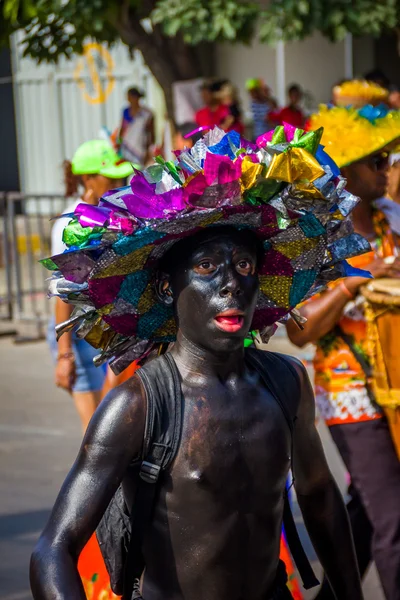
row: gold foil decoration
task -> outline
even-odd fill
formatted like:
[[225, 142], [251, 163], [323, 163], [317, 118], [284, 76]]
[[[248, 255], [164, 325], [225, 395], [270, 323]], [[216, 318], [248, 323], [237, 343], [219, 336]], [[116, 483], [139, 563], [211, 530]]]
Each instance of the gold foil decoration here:
[[302, 238], [297, 240], [286, 242], [281, 243], [273, 244], [274, 249], [278, 252], [290, 259], [294, 259], [299, 257], [304, 253], [315, 248], [319, 242], [319, 238]]
[[311, 182], [324, 175], [325, 172], [318, 162], [309, 152], [302, 148], [297, 148], [289, 147], [286, 151], [275, 155], [265, 177], [290, 183], [299, 182]]
[[242, 194], [246, 190], [250, 188], [255, 184], [258, 177], [261, 176], [265, 168], [262, 163], [255, 163], [247, 156], [243, 159], [241, 169], [242, 169], [240, 181]]
[[319, 189], [315, 187], [312, 183], [298, 183], [295, 187], [291, 192], [292, 197], [300, 198], [326, 199]]
[[116, 275], [127, 275], [143, 268], [146, 261], [154, 246], [150, 244], [119, 258], [109, 265], [102, 271], [97, 274], [96, 279], [108, 277]]
[[88, 334], [85, 336], [85, 340], [96, 349], [105, 349], [108, 345], [113, 337], [115, 336], [115, 332], [110, 328], [104, 329], [105, 326], [108, 327], [102, 320], [103, 319], [99, 318]]
[[280, 276], [260, 275], [259, 280], [260, 290], [279, 307], [289, 308], [290, 304], [289, 301], [289, 296], [293, 278], [290, 276]]

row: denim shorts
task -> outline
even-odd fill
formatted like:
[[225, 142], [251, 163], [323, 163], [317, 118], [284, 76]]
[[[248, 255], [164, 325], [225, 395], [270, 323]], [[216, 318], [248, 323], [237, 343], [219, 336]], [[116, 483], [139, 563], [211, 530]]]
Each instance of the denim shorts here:
[[[72, 348], [75, 356], [76, 378], [73, 388], [73, 392], [83, 392], [98, 391], [102, 389], [105, 378], [106, 369], [102, 367], [96, 367], [93, 363], [93, 359], [99, 352], [84, 340], [79, 339], [72, 333]], [[50, 319], [47, 332], [47, 339], [53, 359], [56, 363], [58, 351], [58, 345], [56, 340], [55, 327], [55, 320], [54, 317]]]

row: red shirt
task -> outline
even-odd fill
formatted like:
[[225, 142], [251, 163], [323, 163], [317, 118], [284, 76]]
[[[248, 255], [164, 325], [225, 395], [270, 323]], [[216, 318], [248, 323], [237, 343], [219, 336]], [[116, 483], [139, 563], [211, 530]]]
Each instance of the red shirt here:
[[272, 113], [270, 113], [269, 118], [280, 125], [281, 125], [285, 122], [295, 127], [300, 128], [304, 128], [305, 122], [305, 117], [302, 111], [289, 105], [290, 106], [285, 107], [279, 111]]
[[215, 126], [220, 126], [229, 114], [229, 109], [227, 106], [220, 104], [213, 112], [209, 107], [205, 107], [196, 112], [195, 119], [198, 126], [204, 126], [212, 128]]

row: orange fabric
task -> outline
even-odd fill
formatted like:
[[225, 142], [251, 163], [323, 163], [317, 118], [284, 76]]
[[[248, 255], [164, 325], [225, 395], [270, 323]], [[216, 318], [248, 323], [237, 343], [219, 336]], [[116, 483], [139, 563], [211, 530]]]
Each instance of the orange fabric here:
[[[318, 341], [314, 360], [316, 401], [322, 418], [330, 425], [358, 422], [380, 418], [381, 414], [370, 401], [365, 387], [366, 383], [364, 372], [348, 346], [341, 338], [331, 332]], [[363, 269], [367, 269], [369, 264], [377, 257], [391, 256], [396, 253], [396, 247], [393, 236], [383, 214], [377, 211], [374, 217], [374, 223], [376, 234], [376, 239], [372, 244], [373, 250], [349, 261], [352, 266]], [[366, 360], [370, 360], [367, 333], [367, 324], [360, 308], [351, 317], [345, 316], [340, 320], [339, 325], [345, 333], [353, 337], [354, 342]], [[331, 287], [339, 284], [334, 282]]]
[[87, 600], [113, 600], [119, 598], [112, 592], [108, 575], [95, 534], [94, 534], [84, 548], [79, 558], [78, 564], [78, 568], [85, 590]]
[[300, 586], [298, 582], [294, 565], [285, 539], [282, 534], [280, 545], [280, 558], [285, 564], [288, 577], [288, 581], [287, 586], [290, 591], [292, 596], [294, 600], [303, 600], [303, 595], [300, 589]]

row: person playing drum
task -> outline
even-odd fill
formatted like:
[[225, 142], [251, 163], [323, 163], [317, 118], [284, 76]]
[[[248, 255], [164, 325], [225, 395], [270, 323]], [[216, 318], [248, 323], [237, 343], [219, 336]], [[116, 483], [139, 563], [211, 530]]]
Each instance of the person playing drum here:
[[[287, 323], [287, 330], [291, 341], [301, 347], [311, 342], [317, 345], [314, 361], [315, 373], [316, 399], [320, 414], [325, 420], [351, 477], [349, 510], [361, 574], [365, 573], [371, 558], [375, 561], [387, 600], [400, 600], [400, 465], [392, 438], [387, 416], [377, 403], [374, 374], [370, 377], [373, 366], [373, 353], [363, 306], [364, 300], [358, 298], [360, 290], [371, 280], [360, 277], [347, 277], [331, 285], [329, 290], [314, 297], [302, 306], [301, 312], [308, 320], [301, 331], [292, 320]], [[347, 190], [362, 198], [352, 215], [355, 230], [367, 238], [371, 245], [371, 251], [351, 261], [352, 266], [368, 270], [374, 278], [395, 278], [400, 285], [400, 260], [393, 236], [384, 214], [376, 209], [374, 202], [384, 195], [387, 183], [388, 153], [393, 142], [400, 137], [400, 112], [390, 112], [381, 106], [367, 105], [360, 109], [339, 107], [321, 107], [319, 113], [310, 118], [310, 130], [324, 126], [323, 144], [326, 152], [335, 160], [347, 182]], [[334, 598], [326, 582], [317, 600]], [[397, 353], [398, 368], [400, 368], [400, 359]]]

